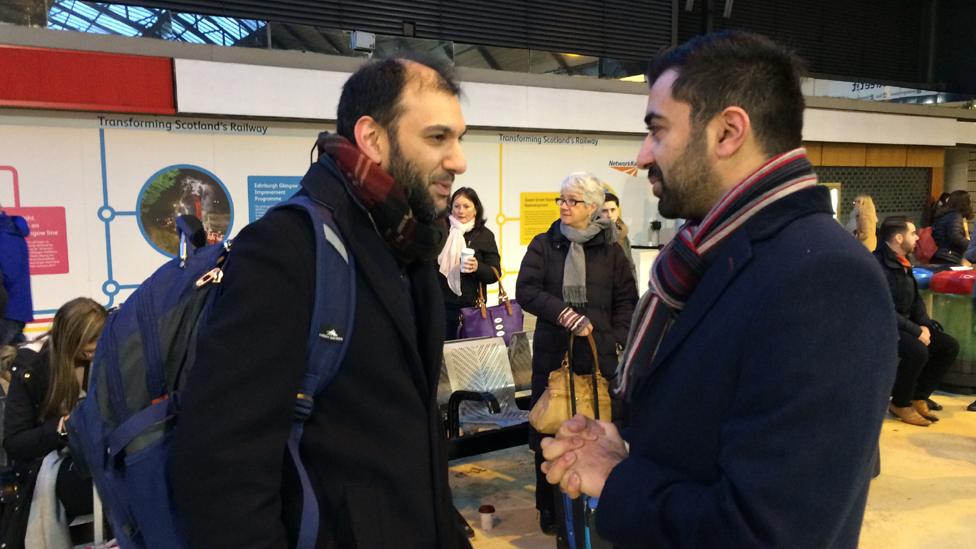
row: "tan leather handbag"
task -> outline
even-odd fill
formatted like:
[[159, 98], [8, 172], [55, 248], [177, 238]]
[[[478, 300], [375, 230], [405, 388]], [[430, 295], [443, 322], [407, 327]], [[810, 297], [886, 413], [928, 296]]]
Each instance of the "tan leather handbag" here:
[[563, 422], [569, 419], [577, 413], [581, 413], [591, 418], [607, 421], [611, 421], [611, 407], [608, 382], [599, 371], [599, 360], [594, 338], [591, 333], [587, 338], [593, 358], [593, 372], [588, 375], [573, 374], [570, 366], [572, 359], [572, 352], [575, 335], [570, 336], [569, 348], [563, 358], [561, 368], [550, 373], [547, 387], [539, 399], [532, 408], [529, 415], [529, 422], [536, 431], [546, 434], [555, 434]]

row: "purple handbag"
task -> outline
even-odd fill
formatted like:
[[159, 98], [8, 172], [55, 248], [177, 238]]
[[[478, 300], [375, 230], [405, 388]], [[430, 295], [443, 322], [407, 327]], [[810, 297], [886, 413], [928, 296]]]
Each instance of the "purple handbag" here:
[[523, 312], [517, 301], [510, 299], [505, 291], [500, 279], [502, 275], [493, 266], [492, 269], [498, 280], [499, 294], [499, 304], [488, 308], [480, 284], [478, 290], [478, 297], [474, 307], [461, 308], [461, 323], [459, 329], [459, 338], [494, 337], [498, 336], [503, 337], [505, 344], [509, 344], [512, 334], [523, 330]]

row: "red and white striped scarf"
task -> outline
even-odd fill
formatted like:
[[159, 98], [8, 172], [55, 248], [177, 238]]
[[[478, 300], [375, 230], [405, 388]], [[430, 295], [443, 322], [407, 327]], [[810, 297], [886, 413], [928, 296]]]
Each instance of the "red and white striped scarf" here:
[[661, 252], [652, 267], [649, 288], [639, 301], [630, 329], [625, 350], [617, 371], [618, 392], [629, 400], [635, 379], [641, 375], [641, 370], [650, 368], [663, 341], [710, 264], [709, 257], [731, 235], [750, 219], [772, 203], [794, 193], [814, 186], [818, 181], [802, 147], [774, 157], [731, 189], [709, 212], [699, 224], [685, 223], [676, 236]]

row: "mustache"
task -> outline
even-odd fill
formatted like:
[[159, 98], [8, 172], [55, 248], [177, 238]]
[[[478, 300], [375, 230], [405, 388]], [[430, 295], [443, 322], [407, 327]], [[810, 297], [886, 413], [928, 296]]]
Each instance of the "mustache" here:
[[657, 179], [663, 182], [663, 173], [658, 165], [654, 164], [648, 168], [648, 179]]
[[444, 174], [437, 174], [429, 178], [429, 183], [440, 182], [449, 182], [453, 184], [455, 180], [455, 174], [451, 172], [444, 172]]

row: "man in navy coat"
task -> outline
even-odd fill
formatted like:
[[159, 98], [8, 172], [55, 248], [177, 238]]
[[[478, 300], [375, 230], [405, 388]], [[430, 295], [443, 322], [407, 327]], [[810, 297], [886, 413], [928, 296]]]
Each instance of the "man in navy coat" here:
[[647, 135], [638, 157], [638, 165], [646, 170], [663, 216], [688, 220], [654, 265], [650, 290], [640, 301], [618, 374], [621, 391], [629, 403], [630, 417], [624, 429], [578, 416], [565, 423], [556, 437], [543, 441], [546, 477], [571, 496], [599, 497], [596, 531], [618, 547], [768, 547], [801, 548], [856, 547], [882, 420], [897, 366], [897, 334], [893, 306], [884, 277], [870, 254], [833, 219], [826, 189], [819, 187], [801, 144], [804, 103], [799, 80], [800, 60], [765, 37], [733, 32], [702, 36], [652, 59], [648, 74]]

